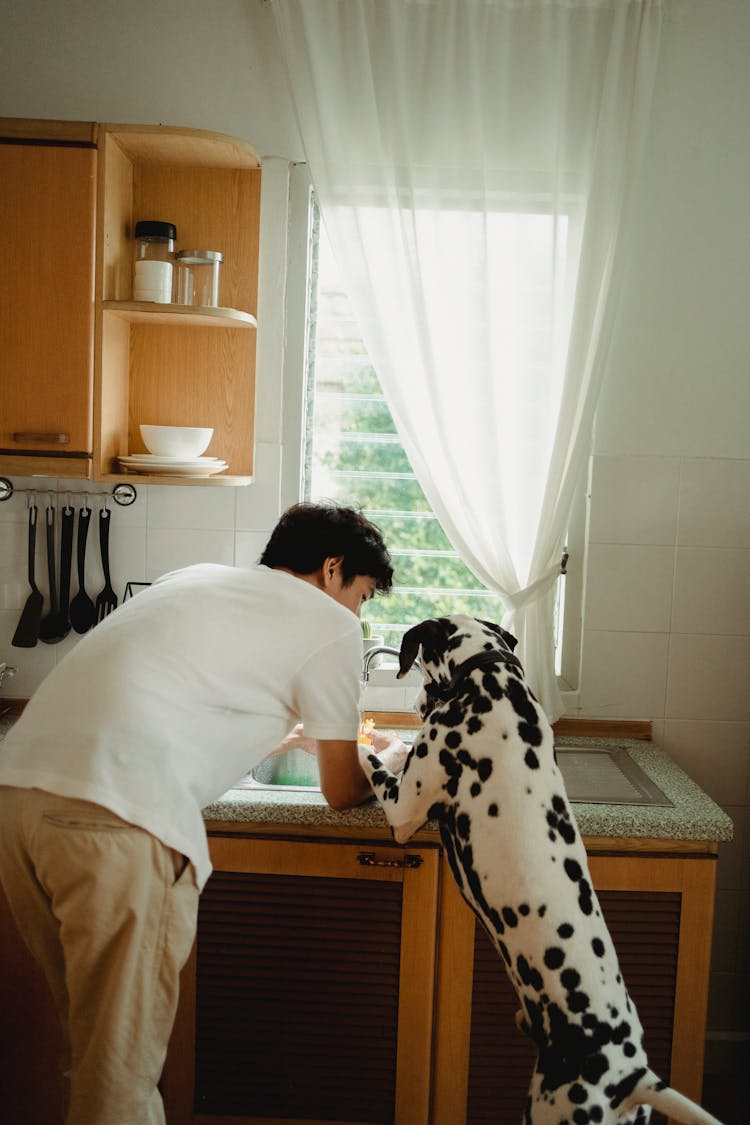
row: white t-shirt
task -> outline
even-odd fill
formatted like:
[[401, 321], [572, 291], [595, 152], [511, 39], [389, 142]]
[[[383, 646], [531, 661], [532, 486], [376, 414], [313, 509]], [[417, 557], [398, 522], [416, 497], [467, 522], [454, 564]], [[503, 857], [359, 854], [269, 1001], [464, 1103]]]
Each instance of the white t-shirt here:
[[308, 736], [325, 740], [357, 740], [361, 629], [355, 615], [318, 588], [286, 572], [260, 566], [244, 569], [201, 563], [162, 577], [99, 624], [69, 653], [39, 687], [0, 747], [0, 783], [95, 801], [190, 857], [201, 888], [211, 870], [201, 809], [222, 794], [272, 750], [299, 720]]

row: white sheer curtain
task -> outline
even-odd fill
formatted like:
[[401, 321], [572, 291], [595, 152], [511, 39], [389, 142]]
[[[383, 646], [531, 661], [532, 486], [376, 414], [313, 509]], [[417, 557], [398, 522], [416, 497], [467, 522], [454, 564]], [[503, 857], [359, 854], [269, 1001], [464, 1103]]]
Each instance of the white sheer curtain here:
[[273, 0], [276, 22], [310, 171], [327, 231], [398, 429], [418, 479], [452, 543], [480, 580], [500, 594], [507, 609], [504, 625], [517, 635], [525, 670], [551, 719], [561, 714], [553, 651], [554, 595], [572, 499], [587, 462], [597, 393], [602, 377], [622, 258], [621, 219], [648, 115], [661, 25], [660, 0]]

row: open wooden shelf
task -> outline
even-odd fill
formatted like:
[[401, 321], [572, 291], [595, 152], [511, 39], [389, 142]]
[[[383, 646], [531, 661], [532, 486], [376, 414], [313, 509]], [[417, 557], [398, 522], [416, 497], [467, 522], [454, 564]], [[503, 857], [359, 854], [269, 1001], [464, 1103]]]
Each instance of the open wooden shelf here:
[[257, 320], [252, 314], [239, 310], [228, 308], [208, 307], [128, 301], [104, 301], [102, 306], [104, 311], [116, 315], [129, 322], [142, 324], [224, 328], [257, 328]]

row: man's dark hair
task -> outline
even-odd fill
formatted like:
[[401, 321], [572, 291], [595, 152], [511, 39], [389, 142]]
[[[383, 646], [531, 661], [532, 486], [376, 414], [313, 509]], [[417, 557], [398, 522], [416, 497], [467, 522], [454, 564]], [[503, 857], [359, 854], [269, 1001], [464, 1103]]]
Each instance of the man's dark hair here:
[[292, 506], [282, 515], [267, 544], [260, 559], [261, 564], [274, 568], [284, 568], [298, 574], [307, 575], [314, 573], [321, 568], [326, 558], [342, 556], [341, 572], [344, 585], [349, 585], [358, 574], [375, 578], [378, 590], [389, 591], [392, 585], [393, 573], [391, 558], [379, 529], [355, 509], [323, 504], [301, 503]]

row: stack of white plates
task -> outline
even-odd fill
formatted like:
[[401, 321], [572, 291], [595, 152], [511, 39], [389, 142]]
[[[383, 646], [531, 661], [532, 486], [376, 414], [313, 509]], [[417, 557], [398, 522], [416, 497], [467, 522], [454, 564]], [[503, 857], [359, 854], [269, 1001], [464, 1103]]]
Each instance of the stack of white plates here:
[[228, 463], [218, 458], [206, 456], [189, 459], [159, 456], [150, 454], [133, 454], [135, 455], [120, 456], [118, 460], [122, 468], [130, 472], [165, 475], [202, 476], [208, 476], [225, 471], [228, 467]]

